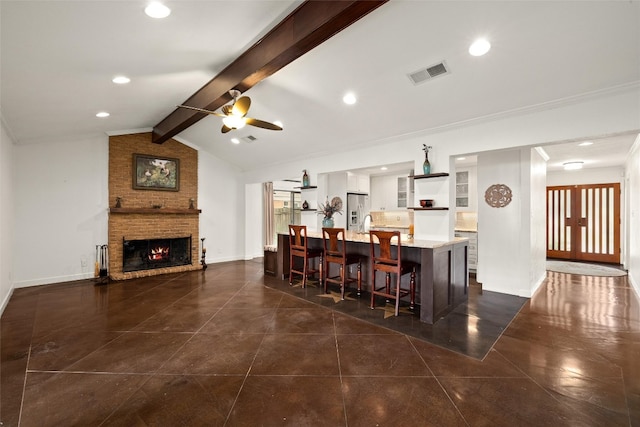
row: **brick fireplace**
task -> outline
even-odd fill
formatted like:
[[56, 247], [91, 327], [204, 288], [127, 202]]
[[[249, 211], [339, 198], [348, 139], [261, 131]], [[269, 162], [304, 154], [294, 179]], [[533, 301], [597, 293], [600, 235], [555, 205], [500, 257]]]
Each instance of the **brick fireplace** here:
[[[114, 136], [109, 137], [109, 210], [108, 233], [109, 257], [109, 277], [114, 280], [119, 280], [200, 269], [199, 209], [197, 209], [198, 169], [198, 160], [197, 151], [172, 139], [162, 144], [151, 143], [151, 133]], [[125, 242], [136, 242], [149, 240], [168, 241], [187, 237], [190, 242], [190, 260], [179, 265], [149, 264], [142, 268], [131, 267], [131, 262], [123, 270]], [[177, 159], [179, 171], [177, 189], [170, 191], [162, 189], [134, 189], [135, 172], [134, 159], [135, 154], [164, 159]]]

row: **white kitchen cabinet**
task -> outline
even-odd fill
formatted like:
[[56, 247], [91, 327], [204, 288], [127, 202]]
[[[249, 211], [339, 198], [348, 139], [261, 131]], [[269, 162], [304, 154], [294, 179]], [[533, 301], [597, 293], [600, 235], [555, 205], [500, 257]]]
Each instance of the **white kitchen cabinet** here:
[[398, 209], [398, 201], [397, 197], [398, 195], [397, 176], [393, 175], [387, 176], [375, 176], [371, 177], [371, 191], [370, 193], [371, 209], [375, 211], [394, 210]]
[[370, 194], [370, 179], [368, 175], [355, 174], [347, 171], [347, 191], [350, 192]]
[[478, 243], [477, 232], [471, 231], [455, 231], [455, 236], [460, 237], [469, 238], [468, 253], [468, 266], [469, 270], [474, 272], [477, 270], [478, 250]]

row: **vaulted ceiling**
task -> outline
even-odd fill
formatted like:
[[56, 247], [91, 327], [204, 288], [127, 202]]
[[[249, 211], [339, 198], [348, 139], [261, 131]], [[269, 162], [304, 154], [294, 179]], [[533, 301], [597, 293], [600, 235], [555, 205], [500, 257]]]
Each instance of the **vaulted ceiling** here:
[[[504, 2], [414, 1], [392, 0], [249, 89], [245, 94], [252, 98], [250, 116], [284, 123], [281, 133], [248, 126], [222, 135], [219, 117], [204, 118], [177, 136], [244, 170], [281, 162], [284, 155], [293, 160], [350, 147], [363, 147], [397, 136], [543, 107], [550, 103], [571, 102], [585, 95], [635, 87], [640, 83], [640, 3], [636, 1], [549, 2], [535, 1]], [[18, 145], [153, 128], [300, 5], [299, 1], [210, 1], [166, 0], [172, 15], [160, 21], [144, 15], [145, 1], [0, 1], [0, 112], [5, 125]], [[417, 85], [410, 80], [408, 74], [444, 61], [450, 72]], [[483, 35], [493, 44], [487, 56], [473, 57], [466, 51], [473, 40]], [[628, 136], [609, 141], [613, 148], [605, 151], [624, 154], [634, 139]], [[341, 97], [350, 90], [359, 97], [356, 105], [344, 105]], [[127, 85], [115, 85], [110, 79], [123, 73], [132, 79]], [[619, 163], [619, 158], [606, 160], [601, 155], [596, 167]], [[230, 137], [245, 139], [251, 135], [256, 141], [233, 144]], [[94, 115], [105, 110], [112, 115], [101, 120]]]

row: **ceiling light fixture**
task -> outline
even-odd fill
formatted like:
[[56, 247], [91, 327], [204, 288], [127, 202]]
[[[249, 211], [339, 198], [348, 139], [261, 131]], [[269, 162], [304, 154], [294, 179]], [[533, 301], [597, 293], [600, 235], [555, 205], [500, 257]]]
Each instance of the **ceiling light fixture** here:
[[577, 145], [582, 146], [588, 146], [593, 145], [593, 142], [587, 141], [580, 143]]
[[481, 56], [486, 54], [491, 48], [491, 45], [486, 39], [482, 38], [475, 40], [469, 48], [469, 53], [473, 56]]
[[380, 168], [381, 170], [386, 171], [388, 168], [385, 166], [384, 166]]
[[241, 141], [237, 138], [233, 138], [232, 137], [231, 142], [235, 144], [239, 144], [240, 142]]
[[113, 84], [114, 83], [119, 84], [126, 84], [130, 82], [130, 78], [129, 78], [125, 76], [117, 76], [112, 79]]
[[570, 162], [567, 162], [563, 163], [564, 170], [577, 170], [582, 169], [584, 162], [582, 161], [574, 161]]
[[223, 117], [223, 121], [224, 125], [231, 129], [240, 129], [244, 127], [246, 123], [246, 121], [243, 117], [232, 115], [231, 115], [224, 118]]
[[466, 159], [466, 157], [460, 157], [456, 158], [456, 160], [461, 161]]
[[282, 128], [284, 127], [282, 122], [278, 120], [277, 120], [272, 123]]
[[153, 2], [148, 5], [145, 9], [145, 13], [150, 17], [159, 19], [161, 18], [165, 18], [170, 15], [171, 11], [168, 7], [158, 2]]
[[343, 102], [348, 105], [352, 105], [356, 103], [357, 101], [355, 94], [354, 94], [350, 92], [350, 93], [345, 94], [343, 98]]
[[110, 116], [111, 115], [107, 112], [98, 112], [96, 115], [96, 117], [101, 118], [105, 118]]

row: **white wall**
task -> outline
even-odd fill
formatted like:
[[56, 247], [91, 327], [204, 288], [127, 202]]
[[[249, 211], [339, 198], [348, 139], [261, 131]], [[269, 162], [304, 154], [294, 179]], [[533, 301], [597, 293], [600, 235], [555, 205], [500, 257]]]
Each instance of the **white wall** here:
[[613, 183], [623, 183], [624, 177], [624, 167], [591, 168], [571, 171], [549, 171], [547, 174], [547, 186], [578, 185]]
[[56, 142], [14, 146], [14, 194], [15, 206], [14, 284], [18, 287], [67, 281], [94, 277], [95, 246], [107, 243], [108, 164], [108, 139], [106, 135], [61, 142]]
[[528, 194], [521, 181], [521, 165], [520, 150], [508, 150], [479, 154], [477, 163], [478, 185], [479, 189], [485, 189], [495, 184], [504, 184], [512, 190], [512, 202], [501, 208], [494, 208], [485, 203], [480, 203], [478, 209], [478, 256], [477, 279], [483, 285], [483, 289], [510, 294], [520, 295], [527, 286], [528, 277], [522, 277], [522, 273], [528, 274], [528, 266], [523, 257], [522, 249], [525, 245], [520, 243], [529, 241], [529, 229], [528, 212], [522, 212], [527, 206]]
[[503, 150], [479, 154], [477, 168], [478, 186], [482, 191], [495, 184], [504, 184], [512, 190], [512, 202], [505, 207], [495, 208], [482, 201], [478, 207], [478, 257], [477, 278], [483, 285], [483, 290], [487, 290], [526, 297], [530, 297], [541, 284], [546, 274], [545, 227], [546, 220], [544, 203], [546, 186], [546, 163], [535, 150], [528, 148], [510, 150]]
[[[245, 187], [239, 169], [226, 163], [201, 149], [198, 153], [198, 206], [202, 211], [200, 218], [200, 237], [205, 239], [204, 245], [207, 249], [206, 258], [206, 263], [212, 263], [244, 259], [245, 255], [245, 233], [246, 227], [245, 216]], [[257, 211], [252, 207], [246, 211], [261, 218], [261, 210]], [[257, 194], [251, 199], [257, 199], [261, 204], [261, 192], [259, 198]], [[252, 234], [256, 232], [250, 230]]]
[[529, 244], [530, 250], [530, 273], [529, 277], [530, 289], [529, 295], [523, 295], [531, 297], [542, 283], [546, 277], [546, 206], [541, 201], [546, 200], [547, 173], [546, 166], [546, 162], [535, 149], [530, 149], [528, 155], [530, 159], [529, 178], [529, 206], [524, 209], [524, 212], [529, 212], [530, 236]]
[[14, 227], [13, 192], [13, 142], [6, 130], [3, 122], [0, 117], [0, 314], [2, 313], [10, 297], [13, 290], [13, 258], [14, 236], [13, 231]]
[[627, 189], [626, 193], [628, 197], [626, 210], [627, 216], [628, 233], [627, 234], [628, 242], [627, 265], [629, 278], [636, 292], [640, 297], [640, 193], [640, 135], [636, 140], [629, 156], [626, 166]]

